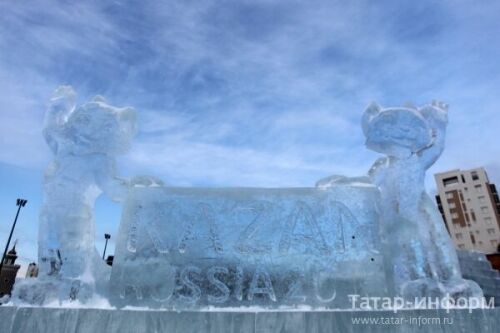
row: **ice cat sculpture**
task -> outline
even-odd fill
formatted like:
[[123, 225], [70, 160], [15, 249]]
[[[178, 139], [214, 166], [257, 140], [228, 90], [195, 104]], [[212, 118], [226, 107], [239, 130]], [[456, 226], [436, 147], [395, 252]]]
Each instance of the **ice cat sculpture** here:
[[94, 205], [98, 196], [103, 192], [114, 201], [123, 201], [128, 191], [129, 181], [118, 178], [115, 169], [115, 157], [127, 152], [136, 130], [136, 114], [133, 108], [117, 108], [108, 104], [102, 96], [96, 96], [91, 101], [79, 106], [75, 105], [76, 94], [70, 86], [61, 86], [55, 91], [45, 115], [43, 135], [54, 156], [54, 160], [46, 170], [44, 182], [44, 198], [39, 219], [39, 230], [38, 251], [40, 272], [38, 282], [33, 286], [25, 286], [21, 284], [16, 292], [23, 298], [35, 303], [50, 301], [50, 298], [62, 298], [91, 297], [98, 283], [104, 283], [109, 277], [110, 270], [99, 257], [95, 247]]
[[[447, 107], [444, 103], [434, 102], [421, 108], [409, 107], [383, 109], [374, 103], [367, 108], [362, 117], [362, 126], [368, 148], [386, 155], [375, 162], [369, 172], [369, 178], [363, 177], [357, 179], [375, 184], [380, 190], [381, 240], [383, 245], [387, 280], [392, 293], [412, 300], [416, 297], [432, 296], [441, 297], [448, 295], [452, 297], [482, 297], [482, 291], [476, 283], [462, 278], [456, 253], [438, 210], [424, 189], [425, 172], [440, 156], [444, 148], [447, 119]], [[335, 186], [350, 179], [340, 177], [331, 177], [317, 184], [323, 187]]]
[[421, 108], [396, 108], [382, 109], [373, 103], [365, 112], [362, 121], [362, 125], [367, 147], [386, 156], [376, 161], [369, 174], [373, 183], [379, 187], [381, 195], [382, 241], [384, 246], [389, 286], [393, 286], [396, 294], [411, 299], [424, 296], [481, 297], [483, 292], [475, 282], [462, 279], [456, 252], [439, 213], [434, 203], [425, 191], [424, 182], [426, 170], [435, 163], [444, 149], [447, 120], [447, 106], [437, 102]]
[[103, 97], [97, 96], [91, 101], [75, 108], [75, 92], [69, 87], [64, 86], [57, 89], [50, 103], [49, 109], [46, 113], [43, 134], [55, 158], [53, 162], [46, 171], [44, 186], [44, 201], [40, 216], [39, 251], [40, 273], [44, 275], [58, 274], [60, 269], [62, 275], [69, 278], [76, 278], [84, 275], [86, 271], [98, 273], [103, 265], [95, 248], [94, 204], [98, 196], [103, 192], [113, 200], [119, 202], [126, 197], [128, 182], [117, 177], [115, 169], [115, 156], [126, 153], [136, 130], [136, 117], [135, 110], [131, 108], [116, 108], [107, 104]]

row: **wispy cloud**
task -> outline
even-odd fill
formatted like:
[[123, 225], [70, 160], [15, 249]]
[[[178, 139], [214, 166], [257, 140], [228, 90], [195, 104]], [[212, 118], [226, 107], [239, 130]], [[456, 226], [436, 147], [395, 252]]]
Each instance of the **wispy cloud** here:
[[25, 167], [40, 173], [51, 158], [39, 133], [44, 110], [52, 90], [59, 84], [72, 84], [77, 91], [81, 103], [96, 93], [105, 95], [112, 104], [135, 106], [139, 112], [140, 130], [130, 154], [121, 160], [120, 169], [128, 175], [152, 173], [175, 185], [240, 186], [310, 186], [317, 179], [332, 173], [356, 175], [366, 171], [377, 155], [365, 149], [359, 121], [363, 108], [374, 99], [386, 106], [412, 101], [418, 105], [437, 98], [450, 103], [450, 120], [447, 150], [431, 171], [487, 165], [492, 180], [500, 182], [500, 168], [497, 130], [500, 126], [496, 102], [500, 80], [500, 25], [496, 22], [500, 6], [496, 1], [412, 1], [274, 1], [262, 0], [114, 2], [91, 1], [75, 2], [41, 0], [35, 1], [0, 2], [0, 163]]
[[[499, 30], [493, 12], [498, 5], [492, 2], [472, 8], [469, 2], [419, 2], [415, 4], [328, 1], [173, 1], [144, 4], [117, 1], [107, 4], [94, 0], [76, 5], [65, 2], [41, 1], [36, 3], [2, 4], [3, 19], [1, 26], [0, 87], [2, 91], [2, 150], [0, 161], [39, 168], [50, 158], [39, 137], [40, 121], [49, 92], [59, 83], [70, 83], [81, 93], [82, 100], [95, 93], [106, 94], [112, 102], [137, 106], [143, 121], [135, 150], [130, 159], [132, 171], [149, 166], [158, 170], [170, 155], [177, 157], [173, 165], [191, 164], [194, 154], [200, 165], [215, 163], [208, 152], [228, 154], [214, 170], [225, 169], [223, 178], [210, 176], [204, 168], [184, 168], [182, 179], [205, 178], [233, 184], [239, 180], [243, 169], [249, 173], [263, 163], [269, 172], [279, 175], [283, 164], [312, 169], [318, 159], [317, 168], [323, 171], [324, 156], [336, 157], [330, 164], [333, 171], [352, 168], [352, 154], [342, 158], [336, 153], [348, 150], [364, 151], [362, 136], [357, 124], [363, 107], [373, 99], [390, 106], [412, 100], [419, 104], [437, 97], [451, 103], [450, 145], [443, 164], [464, 163], [468, 152], [490, 164], [497, 151], [487, 145], [497, 127], [492, 94], [498, 86], [498, 68], [494, 60], [500, 51], [494, 42]], [[455, 148], [467, 127], [475, 129], [474, 142], [486, 147], [479, 152], [468, 140]], [[175, 171], [164, 167], [161, 173], [175, 180]], [[186, 153], [197, 149], [208, 149], [197, 154]], [[239, 152], [245, 156], [230, 162]], [[288, 180], [280, 179], [272, 183], [284, 184]], [[490, 125], [479, 131], [486, 121]], [[363, 163], [359, 169], [368, 167], [368, 163]]]

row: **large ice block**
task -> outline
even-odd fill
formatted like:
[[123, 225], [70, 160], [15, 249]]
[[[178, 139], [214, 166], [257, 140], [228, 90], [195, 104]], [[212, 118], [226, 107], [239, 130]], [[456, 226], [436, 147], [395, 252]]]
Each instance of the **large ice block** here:
[[193, 188], [141, 187], [133, 188], [125, 205], [119, 233], [110, 284], [112, 304], [120, 306], [129, 305], [168, 308], [201, 308], [205, 306], [230, 307], [259, 305], [267, 308], [300, 305], [331, 308], [344, 307], [349, 304], [348, 294], [377, 295], [385, 292], [385, 279], [379, 239], [377, 207], [378, 190], [369, 184], [347, 185], [328, 189], [305, 188], [270, 189], [258, 188], [231, 188], [215, 189]]
[[345, 332], [354, 333], [378, 332], [391, 333], [414, 333], [418, 332], [435, 333], [451, 333], [462, 332], [489, 333], [497, 331], [500, 324], [500, 309], [474, 310], [463, 309], [445, 310], [409, 310], [396, 312], [390, 311], [290, 311], [207, 311], [117, 310], [70, 308], [10, 307], [0, 306], [0, 332], [5, 333], [34, 332], [62, 332], [85, 333], [110, 332], [129, 333], [145, 332], [220, 333], [274, 333], [278, 332], [297, 333], [311, 332], [320, 333]]

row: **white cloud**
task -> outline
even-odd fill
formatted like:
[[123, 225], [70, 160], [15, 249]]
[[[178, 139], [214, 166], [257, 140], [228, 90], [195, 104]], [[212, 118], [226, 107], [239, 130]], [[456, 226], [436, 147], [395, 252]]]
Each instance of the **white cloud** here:
[[[0, 163], [32, 168], [40, 174], [51, 157], [39, 133], [44, 109], [52, 91], [58, 84], [73, 84], [83, 102], [94, 94], [104, 94], [112, 104], [135, 106], [139, 112], [140, 130], [130, 155], [121, 159], [122, 172], [129, 174], [152, 173], [175, 185], [252, 186], [309, 186], [319, 178], [332, 173], [354, 175], [364, 174], [377, 155], [365, 149], [359, 119], [364, 107], [374, 99], [384, 106], [399, 105], [409, 100], [421, 105], [437, 98], [450, 103], [450, 120], [447, 149], [430, 173], [458, 167], [463, 168], [486, 165], [492, 179], [498, 179], [500, 150], [496, 144], [500, 119], [497, 115], [496, 95], [500, 83], [498, 5], [494, 0], [477, 3], [450, 1], [387, 2], [345, 1], [241, 1], [100, 2], [94, 1], [75, 3], [49, 1], [1, 3], [0, 44]], [[428, 177], [428, 185], [432, 188], [432, 178]]]
[[[191, 164], [193, 157], [203, 165], [216, 162], [203, 152], [195, 154], [192, 149], [207, 149], [214, 154], [227, 155], [214, 170], [233, 166], [234, 172], [223, 173], [225, 181], [234, 182], [229, 175], [253, 170], [247, 165], [265, 164], [267, 169], [280, 169], [283, 164], [309, 169], [317, 162], [320, 170], [325, 156], [336, 157], [331, 163], [340, 169], [349, 169], [357, 160], [348, 155], [341, 160], [337, 155], [353, 147], [363, 153], [362, 140], [358, 120], [364, 106], [373, 99], [384, 104], [399, 104], [415, 97], [418, 104], [442, 95], [452, 106], [450, 140], [464, 139], [458, 134], [475, 119], [497, 122], [492, 116], [495, 107], [490, 96], [485, 96], [485, 85], [496, 87], [498, 82], [468, 81], [474, 70], [473, 66], [445, 77], [444, 73], [472, 57], [470, 51], [459, 51], [464, 38], [490, 50], [492, 34], [481, 34], [479, 41], [471, 37], [478, 22], [483, 30], [491, 29], [492, 16], [479, 20], [488, 8], [476, 8], [471, 12], [468, 5], [431, 5], [424, 3], [406, 6], [384, 6], [355, 2], [283, 2], [255, 1], [225, 2], [156, 2], [149, 5], [135, 6], [118, 1], [111, 5], [91, 2], [72, 5], [43, 1], [36, 5], [21, 3], [1, 8], [6, 13], [0, 44], [8, 50], [0, 59], [0, 87], [3, 95], [1, 119], [2, 145], [0, 162], [39, 168], [50, 158], [39, 136], [41, 114], [52, 89], [59, 83], [72, 83], [81, 95], [81, 101], [94, 93], [109, 93], [108, 99], [117, 104], [131, 104], [139, 109], [142, 133], [137, 139], [137, 147], [144, 149], [145, 158], [136, 150], [131, 160], [141, 161], [142, 167], [159, 168], [158, 158], [152, 156], [159, 145], [163, 151], [162, 164], [168, 156], [176, 156], [175, 164]], [[456, 147], [451, 143], [441, 165], [463, 163], [467, 156], [462, 150], [487, 163], [495, 152], [491, 145], [484, 145], [495, 131], [482, 129], [472, 141], [490, 148], [479, 151], [468, 142]], [[464, 96], [481, 97], [475, 107], [487, 104], [472, 117], [454, 104], [472, 106]], [[411, 12], [415, 21], [399, 26], [399, 19]], [[230, 154], [245, 156], [251, 163], [241, 158], [231, 160]], [[93, 78], [107, 81], [97, 88]], [[440, 61], [445, 55], [454, 55], [454, 60]], [[167, 153], [175, 147], [182, 147], [182, 151]], [[446, 24], [461, 22], [457, 29]], [[73, 63], [70, 57], [83, 58]]]

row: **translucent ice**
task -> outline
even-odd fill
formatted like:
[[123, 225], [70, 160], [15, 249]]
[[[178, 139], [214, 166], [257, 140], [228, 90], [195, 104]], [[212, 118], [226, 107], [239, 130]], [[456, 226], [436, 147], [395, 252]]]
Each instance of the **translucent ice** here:
[[497, 332], [500, 325], [500, 309], [478, 310], [427, 310], [385, 311], [370, 312], [350, 311], [262, 311], [262, 309], [232, 309], [217, 311], [155, 311], [140, 309], [132, 310], [116, 310], [65, 308], [10, 307], [0, 306], [0, 333], [39, 332], [66, 332], [85, 333], [108, 332], [130, 333], [145, 332], [203, 332], [234, 333], [238, 332], [267, 333], [281, 332], [294, 333], [315, 332], [322, 333], [341, 332], [358, 333], [369, 332], [402, 333], [424, 332], [429, 333], [448, 333], [463, 332], [486, 333]]
[[[79, 106], [75, 105], [75, 93], [70, 86], [62, 86], [55, 91], [45, 116], [43, 134], [54, 156], [54, 160], [45, 172], [44, 189], [44, 199], [40, 216], [39, 239], [39, 249], [40, 277], [59, 276], [70, 279], [79, 279], [84, 283], [91, 284], [96, 280], [104, 280], [106, 267], [99, 257], [95, 248], [94, 203], [98, 196], [104, 191], [113, 201], [123, 201], [128, 191], [128, 182], [117, 177], [115, 169], [115, 156], [125, 153], [128, 149], [136, 130], [136, 114], [133, 108], [117, 108], [110, 105], [101, 97], [97, 96], [91, 101]], [[74, 285], [75, 289], [80, 289], [80, 285]]]
[[[166, 187], [159, 180], [143, 176], [127, 181], [116, 177], [115, 157], [126, 152], [135, 131], [135, 113], [133, 109], [112, 107], [100, 96], [81, 106], [75, 107], [75, 94], [70, 87], [61, 87], [55, 92], [45, 119], [44, 136], [55, 158], [45, 175], [44, 201], [40, 217], [39, 244], [40, 278], [16, 285], [17, 297], [33, 303], [45, 304], [54, 299], [90, 300], [100, 288], [114, 306], [139, 306], [176, 309], [191, 308], [255, 306], [274, 308], [306, 306], [310, 308], [345, 308], [350, 306], [349, 295], [422, 297], [426, 296], [479, 297], [483, 293], [476, 283], [462, 278], [456, 254], [437, 209], [424, 190], [425, 172], [443, 152], [447, 118], [446, 106], [437, 102], [421, 108], [381, 108], [374, 103], [363, 113], [362, 126], [368, 148], [385, 155], [374, 163], [368, 175], [359, 177], [331, 176], [317, 182], [314, 188], [231, 188], [215, 189]], [[101, 192], [124, 204], [111, 278], [94, 247], [94, 202]]]
[[349, 293], [380, 295], [385, 291], [385, 279], [380, 248], [377, 210], [378, 192], [374, 186], [359, 186], [345, 185], [326, 190], [311, 188], [285, 188], [279, 189], [245, 188], [215, 189], [154, 187], [133, 189], [126, 204], [118, 238], [110, 285], [112, 304], [120, 306], [127, 305], [169, 308], [202, 308], [207, 306], [230, 307], [259, 305], [265, 308], [305, 305], [312, 307], [333, 308], [347, 306]]
[[447, 121], [447, 107], [440, 102], [420, 108], [394, 108], [382, 109], [374, 103], [363, 114], [362, 125], [367, 147], [387, 156], [376, 161], [369, 173], [373, 183], [378, 186], [380, 191], [381, 223], [381, 240], [384, 246], [387, 276], [394, 293], [410, 298], [422, 296], [442, 296], [449, 294], [453, 297], [463, 296], [470, 297], [482, 296], [482, 291], [475, 282], [462, 279], [456, 253], [437, 208], [425, 191], [424, 182], [426, 170], [436, 161], [443, 151]]

